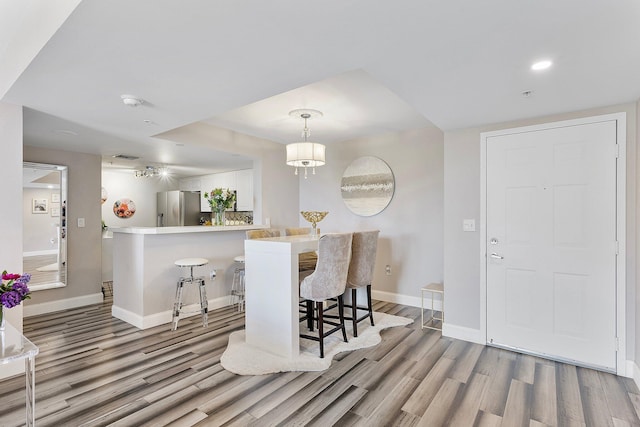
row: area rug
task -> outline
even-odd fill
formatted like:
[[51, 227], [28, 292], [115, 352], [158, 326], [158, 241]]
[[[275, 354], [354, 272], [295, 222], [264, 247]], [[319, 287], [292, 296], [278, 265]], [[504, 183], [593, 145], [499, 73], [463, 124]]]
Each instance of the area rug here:
[[41, 272], [54, 271], [58, 271], [59, 269], [58, 263], [53, 263], [42, 267], [36, 268], [36, 270]]
[[[387, 328], [407, 325], [413, 323], [412, 319], [382, 313], [374, 312], [374, 320], [375, 326], [371, 326], [368, 320], [361, 321], [358, 325], [358, 337], [354, 338], [352, 332], [351, 321], [346, 320], [348, 343], [343, 342], [342, 334], [338, 331], [325, 339], [325, 359], [319, 358], [319, 342], [300, 338], [300, 354], [296, 359], [289, 360], [255, 348], [245, 344], [245, 330], [233, 332], [230, 336], [228, 345], [220, 360], [221, 364], [226, 370], [239, 375], [260, 375], [279, 372], [300, 371], [320, 371], [328, 369], [334, 356], [341, 352], [375, 346], [381, 342], [380, 331]], [[307, 333], [306, 327], [301, 323], [301, 333]]]

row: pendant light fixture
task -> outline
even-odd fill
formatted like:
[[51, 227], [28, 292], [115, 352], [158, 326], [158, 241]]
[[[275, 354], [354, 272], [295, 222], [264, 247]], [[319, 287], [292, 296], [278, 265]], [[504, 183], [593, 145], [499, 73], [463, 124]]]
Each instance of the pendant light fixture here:
[[296, 176], [298, 173], [298, 168], [304, 168], [305, 180], [307, 177], [307, 168], [312, 168], [312, 173], [315, 174], [315, 167], [321, 166], [325, 164], [325, 145], [309, 141], [310, 131], [308, 127], [307, 121], [312, 118], [322, 117], [322, 112], [310, 109], [295, 109], [288, 114], [293, 117], [301, 117], [304, 121], [304, 128], [302, 133], [303, 141], [289, 144], [286, 147], [287, 156], [286, 161], [287, 165], [294, 166]]

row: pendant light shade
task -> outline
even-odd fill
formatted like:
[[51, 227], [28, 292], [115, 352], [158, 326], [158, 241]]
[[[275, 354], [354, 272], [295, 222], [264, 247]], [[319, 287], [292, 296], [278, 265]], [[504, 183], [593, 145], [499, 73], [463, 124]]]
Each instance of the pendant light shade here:
[[305, 141], [288, 144], [286, 147], [286, 164], [295, 167], [295, 174], [298, 175], [298, 168], [304, 168], [305, 172], [305, 179], [307, 176], [307, 168], [311, 167], [314, 175], [315, 173], [315, 167], [321, 166], [325, 164], [325, 146], [322, 144], [308, 141], [307, 139], [310, 135], [310, 131], [307, 125], [307, 119], [314, 117], [322, 117], [322, 112], [315, 110], [302, 109], [298, 110], [294, 110], [289, 113], [292, 116], [304, 118], [304, 128], [302, 134]]
[[286, 145], [287, 157], [287, 164], [296, 167], [313, 167], [325, 165], [325, 146], [322, 144], [311, 142], [299, 142]]

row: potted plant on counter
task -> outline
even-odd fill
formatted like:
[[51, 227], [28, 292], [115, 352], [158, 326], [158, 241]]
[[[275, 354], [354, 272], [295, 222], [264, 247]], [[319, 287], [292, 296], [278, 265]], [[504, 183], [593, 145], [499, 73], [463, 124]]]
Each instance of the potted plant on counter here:
[[215, 188], [210, 193], [206, 192], [204, 193], [204, 197], [208, 202], [212, 210], [212, 225], [224, 225], [225, 220], [224, 211], [232, 207], [236, 199], [236, 194], [229, 189]]

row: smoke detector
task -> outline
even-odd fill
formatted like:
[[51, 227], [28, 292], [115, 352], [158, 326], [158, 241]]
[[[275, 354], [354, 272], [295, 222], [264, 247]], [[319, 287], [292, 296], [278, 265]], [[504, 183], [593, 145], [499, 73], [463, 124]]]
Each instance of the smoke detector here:
[[133, 95], [125, 94], [121, 95], [121, 97], [124, 104], [131, 107], [136, 107], [140, 105], [144, 102], [143, 100], [138, 98]]

